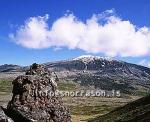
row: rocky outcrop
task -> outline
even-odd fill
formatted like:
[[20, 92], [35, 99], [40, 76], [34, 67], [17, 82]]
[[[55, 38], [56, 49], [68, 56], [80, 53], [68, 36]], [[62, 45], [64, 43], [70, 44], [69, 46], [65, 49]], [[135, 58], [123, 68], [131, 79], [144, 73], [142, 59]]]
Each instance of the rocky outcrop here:
[[67, 108], [63, 106], [62, 99], [57, 96], [52, 96], [52, 94], [49, 94], [55, 92], [57, 88], [57, 84], [56, 82], [58, 79], [55, 73], [47, 71], [42, 65], [35, 64], [34, 63], [26, 73], [26, 75], [19, 76], [12, 82], [13, 84], [13, 95], [11, 100], [8, 104], [7, 108], [5, 111], [6, 114], [14, 120], [14, 122], [71, 122], [71, 117], [69, 112]]
[[0, 106], [0, 122], [14, 122], [12, 119], [7, 116], [3, 110], [2, 106], [1, 108]]

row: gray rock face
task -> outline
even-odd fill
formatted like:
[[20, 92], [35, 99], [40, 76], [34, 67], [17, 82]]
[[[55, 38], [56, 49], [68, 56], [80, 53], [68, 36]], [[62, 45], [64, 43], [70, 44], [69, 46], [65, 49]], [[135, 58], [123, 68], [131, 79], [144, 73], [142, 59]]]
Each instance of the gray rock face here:
[[30, 68], [26, 73], [26, 75], [19, 76], [12, 82], [13, 84], [13, 96], [7, 107], [6, 113], [16, 122], [71, 122], [71, 117], [69, 112], [67, 108], [63, 106], [63, 104], [61, 98], [55, 96], [51, 96], [50, 92], [51, 93], [55, 92], [57, 88], [57, 82], [56, 84], [57, 76], [52, 75], [52, 73], [45, 70], [45, 68], [41, 65], [33, 64]]

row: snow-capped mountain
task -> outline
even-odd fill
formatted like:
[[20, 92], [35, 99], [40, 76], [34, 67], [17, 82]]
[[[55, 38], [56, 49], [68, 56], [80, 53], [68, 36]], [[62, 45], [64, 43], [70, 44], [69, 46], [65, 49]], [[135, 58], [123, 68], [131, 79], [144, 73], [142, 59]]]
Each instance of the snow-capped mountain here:
[[[82, 55], [84, 56], [79, 56], [79, 57], [68, 60], [53, 62], [44, 63], [44, 64], [49, 70], [54, 71], [55, 71], [58, 76], [60, 82], [63, 81], [71, 81], [79, 83], [83, 86], [94, 86], [95, 88], [108, 89], [116, 89], [120, 90], [124, 92], [133, 92], [137, 91], [137, 92], [142, 90], [142, 92], [148, 91], [150, 88], [150, 68], [145, 67], [138, 65], [125, 62], [116, 60], [111, 58], [87, 55]], [[3, 73], [7, 72], [14, 71], [13, 69], [17, 70], [21, 72], [20, 70], [23, 69], [22, 72], [27, 68], [17, 68], [13, 68], [8, 65], [3, 65], [5, 66], [0, 66], [0, 71], [3, 71]], [[4, 75], [5, 74], [1, 75], [4, 76]], [[13, 74], [12, 72], [11, 75]]]
[[90, 55], [84, 55], [77, 57], [72, 60], [78, 60], [87, 59], [91, 59], [89, 60], [94, 59], [102, 59], [103, 57], [96, 56]]
[[149, 68], [121, 61], [116, 60], [111, 58], [87, 55], [83, 55], [76, 58], [74, 58], [70, 60], [48, 63], [45, 64], [47, 68], [54, 71], [58, 74], [59, 78], [63, 80], [71, 80], [75, 82], [80, 82], [82, 86], [83, 85], [88, 86], [95, 86], [96, 88], [109, 89], [119, 89], [125, 92], [129, 92], [135, 90], [143, 89], [146, 90], [150, 89], [150, 70]]

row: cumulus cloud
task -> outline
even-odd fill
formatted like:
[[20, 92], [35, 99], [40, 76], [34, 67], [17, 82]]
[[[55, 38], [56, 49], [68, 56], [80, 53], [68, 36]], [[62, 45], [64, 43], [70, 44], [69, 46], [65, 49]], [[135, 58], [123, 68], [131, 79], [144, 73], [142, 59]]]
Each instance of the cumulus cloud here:
[[139, 28], [128, 20], [124, 20], [115, 14], [114, 10], [108, 10], [99, 14], [93, 14], [91, 18], [89, 18], [85, 21], [82, 21], [72, 14], [66, 14], [56, 20], [49, 27], [48, 21], [49, 17], [47, 14], [44, 16], [31, 17], [25, 21], [24, 25], [22, 25], [18, 28], [16, 32], [9, 34], [9, 37], [17, 44], [27, 48], [32, 48], [36, 49], [49, 48], [54, 47], [52, 48], [60, 49], [66, 47], [69, 49], [80, 49], [86, 52], [95, 54], [102, 53], [107, 56], [112, 56], [110, 57], [119, 56], [123, 57], [132, 56], [139, 56], [148, 55], [150, 52], [150, 28], [144, 26]]
[[150, 61], [148, 61], [145, 59], [144, 59], [140, 61], [139, 64], [140, 65], [145, 66], [150, 68]]

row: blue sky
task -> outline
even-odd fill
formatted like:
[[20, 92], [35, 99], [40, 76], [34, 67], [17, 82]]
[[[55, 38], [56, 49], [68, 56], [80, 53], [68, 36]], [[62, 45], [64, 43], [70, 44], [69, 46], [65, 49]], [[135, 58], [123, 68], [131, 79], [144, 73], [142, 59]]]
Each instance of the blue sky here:
[[[0, 3], [0, 60], [0, 64], [11, 64], [28, 65], [34, 62], [40, 63], [59, 60], [67, 59], [83, 55], [89, 54], [101, 56], [106, 56], [105, 51], [99, 51], [94, 54], [92, 49], [92, 51], [88, 51], [89, 48], [83, 49], [84, 47], [76, 47], [72, 49], [68, 46], [62, 46], [60, 50], [54, 49], [52, 45], [45, 48], [33, 48], [30, 46], [23, 46], [24, 43], [18, 44], [18, 40], [20, 43], [20, 37], [16, 30], [20, 31], [21, 26], [24, 25], [25, 29], [25, 22], [31, 17], [36, 17], [40, 16], [43, 17], [47, 14], [49, 15], [49, 19], [45, 20], [49, 27], [50, 27], [58, 20], [62, 17], [69, 11], [69, 13], [73, 13], [73, 17], [74, 16], [79, 19], [80, 22], [85, 22], [94, 14], [100, 14], [107, 10], [111, 10], [115, 11], [115, 15], [121, 19], [126, 20], [140, 28], [144, 26], [148, 28], [150, 27], [150, 13], [149, 15], [150, 7], [150, 1], [148, 0], [109, 0], [110, 1], [102, 0], [12, 0], [14, 1], [8, 0], [1, 0]], [[134, 56], [132, 55], [125, 56], [115, 55], [114, 58], [126, 61], [133, 63], [137, 63], [141, 62], [145, 65], [149, 64], [150, 58], [148, 51], [146, 54]], [[12, 32], [15, 36], [12, 41], [9, 36]], [[15, 44], [14, 42], [15, 39]], [[149, 47], [148, 48], [149, 51]]]

